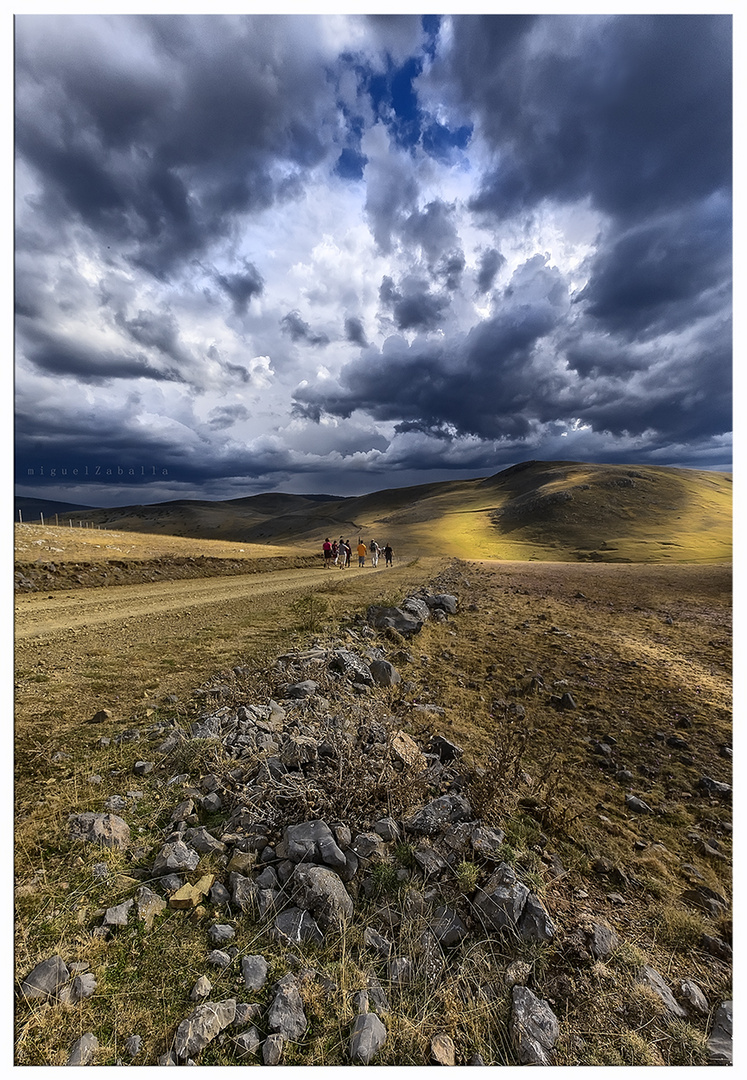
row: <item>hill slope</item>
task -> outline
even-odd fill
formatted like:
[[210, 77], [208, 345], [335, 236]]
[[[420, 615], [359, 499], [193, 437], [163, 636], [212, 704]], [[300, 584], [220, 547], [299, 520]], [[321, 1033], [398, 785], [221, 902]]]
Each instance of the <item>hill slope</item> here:
[[316, 549], [325, 536], [391, 543], [399, 557], [441, 553], [469, 558], [657, 562], [720, 562], [732, 559], [730, 474], [663, 467], [527, 461], [484, 479], [426, 484], [408, 488], [385, 490], [354, 498], [270, 494], [222, 502], [176, 502], [93, 511], [83, 515], [86, 519], [116, 529]]

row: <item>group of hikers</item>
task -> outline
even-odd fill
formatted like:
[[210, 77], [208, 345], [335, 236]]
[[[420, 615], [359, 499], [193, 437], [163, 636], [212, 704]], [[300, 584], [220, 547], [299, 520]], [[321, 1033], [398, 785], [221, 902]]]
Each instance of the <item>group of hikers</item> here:
[[[328, 536], [322, 545], [324, 562], [326, 568], [336, 565], [343, 569], [351, 565], [352, 549], [350, 541], [345, 541], [341, 535], [339, 540], [331, 541]], [[372, 567], [378, 567], [379, 556], [383, 553], [386, 566], [392, 566], [393, 550], [388, 542], [383, 549], [372, 539], [368, 549], [363, 541], [359, 539], [356, 551], [358, 556], [358, 567], [364, 567], [367, 554], [370, 554]]]

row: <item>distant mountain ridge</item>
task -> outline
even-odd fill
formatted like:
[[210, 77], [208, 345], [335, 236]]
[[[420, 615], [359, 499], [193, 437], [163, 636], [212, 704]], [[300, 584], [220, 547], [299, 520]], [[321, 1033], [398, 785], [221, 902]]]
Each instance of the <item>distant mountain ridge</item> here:
[[59, 515], [68, 514], [79, 511], [90, 511], [98, 508], [79, 504], [59, 501], [39, 499], [32, 497], [16, 496], [14, 500], [14, 520], [19, 521], [19, 509], [24, 522], [37, 521], [42, 513], [45, 519], [53, 518], [55, 514]]
[[526, 461], [486, 478], [463, 481], [445, 481], [395, 489], [387, 489], [356, 497], [267, 493], [224, 501], [188, 500], [85, 511], [78, 516], [107, 528], [257, 544], [273, 544], [315, 550], [325, 537], [390, 543], [402, 556], [435, 553], [475, 558], [610, 561], [729, 561], [731, 557], [731, 474], [666, 467], [592, 464], [567, 461]]

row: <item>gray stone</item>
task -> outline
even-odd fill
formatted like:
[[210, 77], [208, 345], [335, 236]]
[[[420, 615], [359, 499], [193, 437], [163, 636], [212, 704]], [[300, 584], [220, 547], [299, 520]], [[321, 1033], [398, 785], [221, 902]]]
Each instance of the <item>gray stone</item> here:
[[277, 985], [275, 996], [269, 1010], [267, 1020], [268, 1026], [271, 1032], [281, 1034], [283, 1038], [291, 1041], [300, 1038], [307, 1026], [307, 1020], [296, 980], [291, 973], [282, 978]]
[[337, 844], [331, 829], [324, 821], [314, 820], [285, 828], [283, 839], [277, 847], [278, 856], [282, 859], [288, 859], [296, 863], [306, 862], [323, 864], [335, 869], [343, 869], [346, 865], [346, 855]]
[[423, 835], [433, 836], [444, 830], [451, 824], [461, 821], [469, 821], [472, 816], [472, 809], [466, 797], [459, 795], [442, 795], [414, 813], [405, 823], [405, 827], [408, 831]]
[[125, 1044], [125, 1051], [131, 1059], [132, 1058], [136, 1057], [140, 1052], [142, 1048], [142, 1039], [140, 1035], [133, 1034], [126, 1039]]
[[68, 820], [70, 839], [99, 844], [101, 846], [121, 851], [125, 851], [130, 842], [130, 828], [124, 820], [115, 814], [106, 813], [85, 812], [77, 815], [71, 815]]
[[301, 864], [296, 867], [291, 882], [293, 896], [298, 906], [310, 911], [321, 928], [325, 930], [352, 918], [354, 908], [352, 900], [339, 876], [328, 868], [307, 864]]
[[257, 1028], [253, 1026], [246, 1031], [238, 1035], [234, 1041], [237, 1057], [243, 1059], [255, 1057], [261, 1044], [261, 1040]]
[[478, 826], [471, 833], [471, 844], [474, 851], [487, 861], [498, 862], [503, 858], [502, 847], [505, 840], [505, 833], [498, 829], [494, 829]]
[[458, 608], [458, 601], [456, 597], [450, 594], [437, 594], [424, 597], [425, 602], [431, 610], [441, 610], [451, 615], [456, 615]]
[[95, 977], [92, 973], [83, 973], [75, 976], [72, 981], [64, 985], [61, 989], [58, 995], [58, 1000], [63, 1004], [73, 1005], [92, 996], [97, 988], [97, 981]]
[[406, 598], [401, 605], [401, 610], [405, 613], [412, 616], [417, 619], [422, 623], [426, 622], [430, 616], [430, 609], [423, 599], [412, 596]]
[[373, 951], [382, 959], [388, 959], [391, 954], [394, 944], [371, 927], [367, 927], [364, 931], [363, 938], [363, 945]]
[[107, 909], [104, 918], [104, 925], [109, 926], [123, 926], [127, 925], [129, 913], [135, 902], [132, 898], [120, 904]]
[[242, 975], [247, 990], [256, 992], [262, 989], [266, 981], [268, 968], [267, 962], [262, 955], [253, 955], [243, 957], [241, 963]]
[[190, 847], [180, 839], [164, 845], [153, 864], [152, 871], [155, 876], [196, 870], [200, 858], [199, 853]]
[[691, 1015], [707, 1016], [709, 1012], [709, 1004], [702, 990], [698, 984], [692, 980], [682, 980], [678, 986], [678, 996], [680, 1001]]
[[441, 735], [436, 735], [431, 738], [428, 752], [436, 754], [442, 763], [448, 763], [463, 755], [463, 749]]
[[632, 795], [625, 795], [625, 801], [626, 807], [633, 812], [641, 814], [649, 814], [653, 813], [652, 808], [642, 800]]
[[530, 891], [519, 881], [510, 866], [504, 863], [498, 867], [484, 889], [478, 888], [475, 897], [475, 912], [485, 928], [492, 930], [512, 929], [517, 926]]
[[284, 1047], [284, 1039], [282, 1034], [276, 1033], [268, 1036], [263, 1043], [262, 1048], [263, 1064], [266, 1066], [275, 1066], [279, 1065], [283, 1055]]
[[288, 699], [299, 700], [305, 699], [311, 697], [315, 694], [319, 684], [313, 680], [306, 680], [293, 684], [288, 684], [284, 686], [281, 692], [281, 696]]
[[188, 828], [184, 834], [184, 841], [201, 854], [224, 854], [226, 850], [226, 845], [216, 838], [204, 827]]
[[236, 933], [235, 929], [231, 926], [227, 924], [215, 924], [208, 929], [208, 936], [213, 944], [218, 945], [225, 944], [230, 941], [235, 937]]
[[70, 978], [70, 971], [65, 963], [59, 955], [55, 955], [39, 963], [30, 973], [20, 986], [21, 993], [28, 1001], [39, 1000], [45, 1000], [57, 994], [60, 989]]
[[241, 912], [251, 912], [255, 909], [257, 902], [257, 887], [253, 880], [241, 874], [235, 872], [230, 875], [229, 880], [231, 891], [232, 903], [240, 908]]
[[604, 923], [594, 922], [587, 931], [587, 943], [590, 953], [595, 959], [602, 960], [609, 956], [619, 945], [619, 938], [615, 931]]
[[395, 686], [401, 682], [401, 676], [395, 667], [388, 661], [382, 659], [372, 660], [370, 667], [370, 671], [374, 681], [378, 686], [389, 687]]
[[331, 671], [339, 673], [351, 681], [360, 683], [367, 686], [373, 685], [374, 680], [370, 669], [366, 663], [354, 653], [345, 649], [336, 649], [329, 665]]
[[144, 761], [136, 761], [133, 767], [133, 772], [137, 775], [147, 775], [153, 772], [155, 766], [154, 762]]
[[384, 990], [376, 976], [370, 973], [367, 978], [367, 990], [369, 1009], [374, 1012], [381, 1015], [386, 1015], [390, 1010], [389, 1003]]
[[709, 1065], [733, 1065], [733, 1001], [725, 1001], [717, 1010], [712, 1030], [707, 1044]]
[[703, 776], [699, 780], [696, 786], [711, 795], [727, 800], [731, 798], [732, 792], [731, 786], [725, 783], [716, 781], [707, 776]]
[[555, 927], [548, 913], [537, 896], [530, 892], [526, 899], [522, 914], [518, 923], [518, 930], [521, 937], [525, 940], [531, 940], [548, 943], [554, 938], [556, 931]]
[[303, 765], [316, 761], [318, 757], [318, 744], [312, 737], [301, 735], [295, 735], [290, 737], [281, 749], [280, 758], [283, 764], [290, 769], [296, 769]]
[[433, 876], [437, 876], [446, 870], [448, 864], [444, 858], [435, 849], [424, 846], [420, 846], [413, 853], [413, 858], [422, 871], [425, 877]]
[[413, 975], [413, 966], [411, 960], [406, 957], [395, 957], [389, 961], [387, 969], [389, 981], [396, 986], [401, 986], [406, 985], [411, 982]]
[[66, 1066], [77, 1067], [89, 1065], [93, 1059], [96, 1051], [99, 1047], [99, 1042], [95, 1035], [91, 1032], [87, 1032], [80, 1037], [73, 1045], [71, 1049], [70, 1054], [66, 1062]]
[[370, 606], [367, 611], [366, 617], [369, 624], [376, 629], [392, 629], [403, 636], [408, 637], [415, 634], [421, 630], [423, 623], [420, 619], [396, 607], [390, 607]]
[[687, 1018], [687, 1013], [677, 1002], [671, 989], [658, 972], [648, 965], [643, 965], [639, 981], [653, 990], [662, 1002], [670, 1016], [683, 1020]]
[[278, 915], [274, 922], [274, 928], [281, 941], [296, 945], [305, 942], [311, 942], [320, 946], [324, 941], [324, 936], [309, 912], [298, 907], [293, 907]]
[[209, 899], [210, 903], [216, 906], [224, 906], [230, 902], [231, 895], [224, 885], [220, 882], [216, 882], [211, 888], [209, 894]]
[[179, 1024], [174, 1039], [173, 1049], [178, 1059], [183, 1060], [198, 1053], [231, 1024], [235, 1016], [236, 1006], [236, 999], [228, 999], [219, 1003], [206, 1002], [200, 1005], [184, 1020]]
[[398, 826], [392, 817], [387, 817], [381, 819], [374, 824], [374, 831], [386, 842], [392, 842], [398, 840], [400, 836], [400, 831]]
[[222, 800], [217, 793], [209, 793], [202, 798], [201, 805], [202, 809], [205, 813], [212, 814], [218, 813], [222, 810], [223, 806]]
[[512, 1012], [510, 1025], [512, 1036], [517, 1047], [519, 1060], [522, 1065], [533, 1065], [548, 1066], [552, 1064], [552, 1050], [559, 1036], [559, 1024], [557, 1018], [546, 1001], [538, 998], [525, 986], [515, 985], [512, 989]]
[[224, 969], [231, 965], [231, 956], [225, 951], [216, 949], [210, 952], [207, 957], [207, 963], [218, 968]]
[[353, 1061], [368, 1065], [373, 1058], [383, 1047], [386, 1041], [387, 1033], [385, 1026], [375, 1013], [367, 1013], [357, 1016], [354, 1023], [349, 1046], [349, 1057]]
[[455, 946], [469, 934], [467, 928], [454, 910], [447, 906], [436, 908], [435, 919], [430, 925], [431, 930], [440, 944], [446, 947]]
[[359, 833], [356, 838], [352, 846], [355, 853], [358, 857], [367, 860], [381, 861], [385, 855], [385, 849], [383, 839], [375, 832], [373, 833]]

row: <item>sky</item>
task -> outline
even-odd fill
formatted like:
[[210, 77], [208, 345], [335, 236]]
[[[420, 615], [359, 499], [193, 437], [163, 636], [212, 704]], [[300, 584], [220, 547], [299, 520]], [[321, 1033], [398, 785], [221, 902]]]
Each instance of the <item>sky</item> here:
[[232, 499], [269, 491], [347, 495], [440, 480], [487, 476], [529, 458], [732, 470], [732, 427], [732, 20], [730, 14], [361, 15], [103, 14], [20, 14], [15, 17], [15, 473], [16, 493], [101, 507], [187, 499]]

